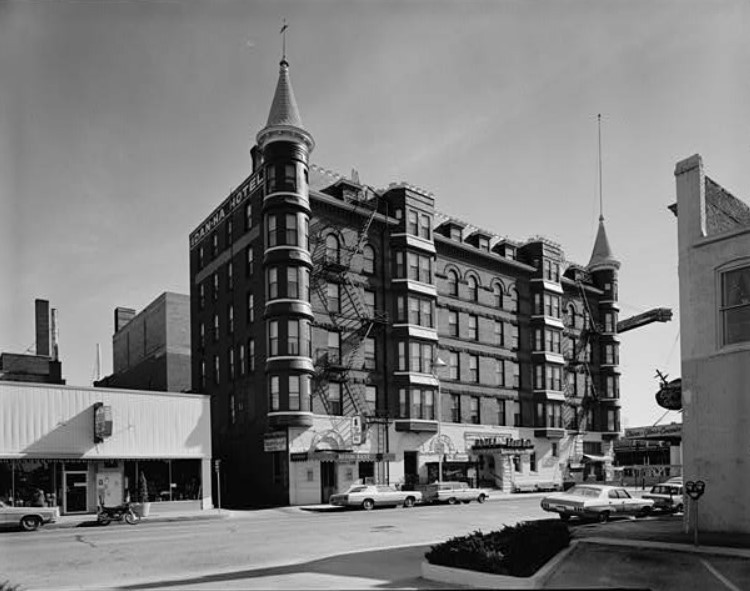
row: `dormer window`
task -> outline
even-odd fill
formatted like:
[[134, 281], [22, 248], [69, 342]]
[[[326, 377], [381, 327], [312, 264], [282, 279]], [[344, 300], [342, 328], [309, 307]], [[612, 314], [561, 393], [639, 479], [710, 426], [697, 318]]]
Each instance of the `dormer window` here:
[[460, 242], [462, 241], [462, 229], [458, 227], [454, 226], [451, 226], [450, 231], [450, 239], [453, 240]]
[[484, 237], [479, 237], [478, 242], [478, 248], [486, 252], [489, 252], [489, 239]]

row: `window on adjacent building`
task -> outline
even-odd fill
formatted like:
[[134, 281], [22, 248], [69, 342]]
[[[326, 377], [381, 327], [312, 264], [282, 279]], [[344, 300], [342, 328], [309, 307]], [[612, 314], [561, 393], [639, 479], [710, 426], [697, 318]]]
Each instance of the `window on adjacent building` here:
[[468, 338], [477, 341], [478, 339], [478, 316], [471, 314], [468, 317]]
[[479, 237], [478, 240], [478, 248], [483, 251], [488, 252], [489, 252], [489, 245], [490, 243], [488, 238], [484, 237]]
[[511, 349], [518, 349], [519, 345], [519, 330], [517, 325], [511, 325]]
[[228, 332], [230, 335], [234, 333], [234, 308], [232, 304], [229, 304], [227, 309], [228, 327]]
[[287, 354], [293, 356], [300, 355], [300, 319], [288, 320], [287, 331]]
[[199, 288], [199, 309], [204, 309], [205, 305], [205, 285], [202, 283], [200, 283]]
[[479, 382], [479, 355], [469, 355], [469, 381], [475, 382]]
[[212, 254], [214, 258], [218, 255], [219, 249], [219, 243], [218, 236], [215, 232], [212, 236]]
[[451, 395], [451, 421], [455, 423], [461, 423], [461, 414], [460, 395]]
[[206, 364], [204, 360], [203, 359], [200, 363], [200, 386], [201, 392], [205, 391], [206, 383]]
[[342, 384], [337, 382], [328, 382], [327, 395], [330, 415], [342, 415], [343, 408], [342, 389]]
[[229, 290], [233, 289], [234, 285], [233, 276], [233, 263], [230, 261], [227, 265], [227, 286]]
[[248, 365], [250, 373], [255, 371], [255, 352], [254, 339], [248, 339]]
[[329, 282], [327, 285], [327, 308], [329, 313], [338, 313], [340, 310], [340, 288], [339, 284]]
[[409, 415], [408, 412], [409, 409], [408, 404], [407, 390], [402, 387], [399, 391], [399, 417], [404, 418], [408, 418]]
[[286, 245], [295, 246], [299, 246], [299, 236], [298, 219], [297, 214], [285, 214], [285, 235]]
[[513, 421], [513, 426], [517, 427], [521, 426], [521, 414], [520, 403], [517, 401], [512, 401]]
[[498, 425], [502, 426], [506, 426], [506, 409], [505, 400], [501, 399], [497, 399], [497, 421]]
[[367, 385], [365, 388], [365, 401], [370, 414], [375, 414], [377, 406], [377, 387], [375, 386]]
[[202, 351], [205, 347], [205, 325], [202, 321], [199, 326], [199, 346]]
[[511, 288], [509, 294], [510, 294], [509, 301], [508, 310], [512, 312], [518, 312], [518, 296], [515, 288]]
[[247, 293], [247, 319], [248, 323], [254, 322], [255, 315], [254, 314], [254, 295], [251, 293]]
[[720, 311], [722, 323], [722, 345], [730, 345], [750, 341], [750, 266], [726, 271], [721, 274], [721, 304]]
[[458, 311], [448, 311], [448, 322], [449, 336], [458, 337], [459, 332], [458, 329]]
[[458, 296], [458, 274], [454, 271], [448, 271], [447, 275], [448, 283], [448, 289], [449, 295]]
[[375, 338], [369, 337], [364, 340], [364, 368], [370, 370], [374, 370], [376, 367], [376, 343]]
[[248, 202], [245, 206], [245, 229], [248, 230], [252, 227], [253, 218], [252, 220], [252, 205]]
[[470, 301], [478, 302], [478, 296], [479, 292], [478, 283], [477, 279], [473, 276], [469, 276], [467, 280], [468, 286], [468, 293]]
[[501, 386], [501, 387], [505, 386], [505, 382], [504, 361], [500, 359], [495, 359], [494, 361], [495, 365], [496, 385]]
[[362, 252], [363, 258], [363, 272], [366, 274], [375, 274], [375, 252], [373, 248], [369, 245], [365, 245]]
[[248, 246], [246, 250], [246, 273], [247, 277], [251, 277], [254, 271], [254, 252], [252, 246]]
[[214, 383], [218, 385], [220, 382], [220, 360], [218, 355], [214, 355]]
[[204, 247], [200, 245], [198, 252], [198, 268], [201, 269], [204, 267], [205, 263]]
[[328, 331], [327, 336], [327, 362], [333, 364], [340, 364], [340, 333], [336, 331]]
[[219, 290], [219, 278], [218, 273], [214, 273], [213, 276], [213, 300], [216, 301], [218, 300]]
[[458, 227], [454, 226], [450, 226], [450, 238], [453, 240], [460, 242], [462, 241], [462, 229]]
[[503, 322], [498, 320], [494, 320], [494, 344], [498, 346], [504, 346], [504, 327]]
[[339, 242], [336, 236], [330, 233], [326, 238], [325, 243], [326, 250], [325, 251], [325, 257], [327, 262], [332, 263], [338, 263], [340, 254]]
[[413, 210], [407, 210], [407, 233], [417, 236], [419, 235], [418, 220], [418, 213]]
[[240, 375], [244, 375], [247, 373], [247, 369], [245, 352], [245, 348], [244, 344], [240, 344], [238, 350], [239, 359]]
[[405, 259], [405, 253], [402, 251], [397, 251], [395, 254], [395, 278], [406, 278]]
[[513, 378], [513, 388], [520, 388], [520, 370], [518, 362], [512, 362]]
[[213, 329], [213, 339], [215, 342], [219, 340], [219, 318], [218, 314], [214, 314]]
[[372, 318], [375, 316], [376, 304], [375, 296], [375, 292], [371, 290], [364, 290], [364, 294], [363, 303], [365, 308], [365, 312], [368, 318]]
[[228, 358], [228, 377], [230, 380], [235, 378], [235, 364], [234, 349], [229, 347], [227, 354]]
[[493, 285], [493, 302], [495, 307], [502, 310], [503, 304], [503, 296], [502, 287], [497, 283]]
[[448, 363], [449, 371], [448, 375], [449, 379], [455, 380], [459, 380], [460, 376], [459, 357], [459, 353], [455, 352], [448, 352]]
[[470, 399], [470, 423], [475, 424], [480, 424], [480, 398], [473, 395]]

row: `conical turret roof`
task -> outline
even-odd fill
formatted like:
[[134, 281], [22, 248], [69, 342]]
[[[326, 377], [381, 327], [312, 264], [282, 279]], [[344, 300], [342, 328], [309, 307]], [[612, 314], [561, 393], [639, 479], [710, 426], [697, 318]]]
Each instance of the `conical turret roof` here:
[[613, 255], [607, 236], [604, 221], [604, 217], [600, 215], [599, 222], [599, 226], [593, 249], [592, 255], [587, 267], [590, 272], [605, 269], [619, 269], [621, 263]]
[[282, 60], [280, 64], [280, 70], [277, 85], [266, 126], [267, 127], [282, 125], [286, 125], [304, 129], [292, 87], [289, 72], [289, 65], [286, 60]]

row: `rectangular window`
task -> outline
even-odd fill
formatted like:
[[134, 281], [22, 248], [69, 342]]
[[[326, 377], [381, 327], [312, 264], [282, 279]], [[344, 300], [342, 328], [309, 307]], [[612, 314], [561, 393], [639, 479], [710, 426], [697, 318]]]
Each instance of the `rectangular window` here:
[[327, 338], [327, 361], [331, 364], [340, 364], [340, 333], [335, 331], [328, 331]]
[[422, 214], [420, 217], [420, 235], [422, 238], [429, 239], [431, 238], [431, 227], [430, 216]]
[[327, 392], [330, 414], [335, 415], [342, 415], [343, 404], [342, 403], [342, 384], [337, 382], [329, 382]]
[[200, 324], [199, 335], [199, 346], [202, 351], [205, 347], [205, 325], [202, 321]]
[[248, 323], [254, 322], [255, 315], [254, 314], [254, 297], [252, 293], [247, 293], [247, 315]]
[[206, 385], [206, 366], [205, 361], [202, 360], [200, 364], [200, 386], [202, 393], [205, 389]]
[[218, 235], [215, 232], [212, 236], [212, 254], [214, 258], [218, 255], [219, 247]]
[[278, 337], [279, 339], [278, 330], [278, 320], [270, 320], [268, 324], [269, 344], [269, 356], [278, 356]]
[[426, 420], [435, 420], [434, 399], [434, 390], [423, 390], [423, 403], [424, 413], [423, 418]]
[[244, 344], [240, 344], [238, 349], [239, 353], [239, 357], [240, 375], [245, 375], [247, 372], [246, 357], [245, 352], [245, 348]]
[[607, 432], [619, 432], [620, 430], [619, 413], [618, 409], [607, 409]]
[[479, 397], [473, 396], [470, 399], [470, 423], [475, 424], [480, 424], [480, 401]]
[[374, 337], [369, 337], [364, 340], [364, 368], [370, 370], [376, 370], [376, 343]]
[[254, 271], [254, 252], [252, 246], [248, 246], [246, 250], [246, 273], [247, 277], [251, 277]]
[[205, 305], [205, 286], [202, 282], [199, 286], [199, 309], [204, 309]]
[[228, 400], [230, 422], [233, 424], [236, 422], [235, 394], [234, 393], [230, 393]]
[[517, 427], [521, 427], [521, 417], [520, 404], [517, 400], [512, 402], [513, 410], [513, 426]]
[[494, 323], [494, 344], [498, 346], [504, 346], [504, 333], [503, 329], [504, 327], [503, 322], [496, 320]]
[[228, 332], [230, 335], [234, 333], [234, 309], [232, 304], [229, 304], [227, 309], [228, 325]]
[[288, 327], [287, 354], [290, 355], [295, 356], [300, 354], [300, 337], [299, 320], [295, 319], [296, 320], [288, 320]]
[[286, 214], [285, 217], [286, 226], [285, 231], [286, 245], [295, 246], [299, 246], [299, 239], [298, 220], [296, 214]]
[[283, 179], [283, 189], [286, 191], [296, 191], [297, 181], [296, 169], [296, 165], [292, 163], [293, 164], [285, 164], [283, 168], [284, 175]]
[[494, 359], [495, 365], [496, 385], [503, 387], [505, 386], [505, 382], [504, 361], [500, 359]]
[[340, 310], [340, 288], [338, 284], [329, 282], [327, 285], [327, 308], [329, 313], [338, 313]]
[[230, 261], [227, 265], [227, 278], [228, 288], [229, 290], [233, 289], [234, 285], [233, 276], [233, 263]]
[[267, 247], [273, 247], [277, 246], [277, 219], [276, 215], [270, 214], [267, 217]]
[[365, 388], [365, 401], [370, 414], [375, 414], [377, 406], [377, 387], [368, 385]]
[[291, 375], [289, 378], [289, 410], [294, 411], [300, 410], [300, 380], [299, 376]]
[[250, 372], [255, 372], [255, 354], [254, 339], [249, 339], [248, 344], [248, 363]]
[[469, 315], [468, 319], [469, 335], [469, 339], [477, 341], [478, 339], [478, 317], [475, 315]]
[[432, 302], [426, 299], [420, 299], [420, 320], [419, 324], [424, 327], [433, 328]]
[[479, 382], [479, 357], [476, 355], [469, 355], [469, 380], [473, 382]]
[[459, 354], [456, 352], [449, 352], [448, 358], [449, 372], [449, 378], [454, 380], [458, 380], [460, 375], [459, 366]]
[[407, 233], [417, 236], [419, 235], [418, 222], [418, 215], [416, 211], [412, 210], [408, 210], [407, 213], [408, 222]]
[[279, 398], [280, 395], [279, 390], [279, 386], [280, 380], [279, 376], [270, 376], [270, 405], [272, 411], [278, 411], [280, 407], [280, 403]]
[[406, 418], [408, 417], [408, 409], [407, 390], [402, 387], [399, 391], [399, 417]]
[[398, 371], [406, 371], [407, 369], [406, 346], [405, 342], [402, 341], [398, 343]]
[[513, 379], [513, 388], [520, 388], [520, 368], [518, 363], [512, 361]]
[[213, 300], [216, 301], [218, 300], [219, 290], [219, 278], [217, 273], [213, 273]]
[[270, 267], [268, 270], [268, 297], [270, 301], [279, 297], [278, 284], [278, 267]]
[[419, 256], [415, 253], [407, 252], [408, 270], [408, 278], [412, 280], [419, 281]]
[[220, 360], [218, 355], [214, 355], [214, 383], [218, 385], [220, 382]]
[[419, 281], [425, 283], [432, 283], [432, 276], [431, 271], [432, 261], [429, 256], [425, 256], [419, 255]]
[[489, 239], [488, 239], [484, 237], [479, 237], [478, 240], [478, 248], [483, 251], [488, 252], [489, 252]]
[[453, 240], [460, 242], [462, 241], [462, 229], [458, 227], [452, 226], [451, 225], [450, 232], [450, 238]]
[[519, 330], [517, 325], [511, 325], [511, 349], [518, 349], [519, 345]]
[[299, 299], [300, 295], [299, 288], [299, 275], [300, 267], [287, 267], [287, 297], [291, 299]]
[[219, 319], [218, 314], [214, 314], [214, 319], [213, 338], [214, 342], [218, 341], [219, 339]]
[[411, 391], [411, 401], [412, 405], [410, 417], [412, 418], [419, 419], [423, 418], [423, 407], [422, 390], [413, 388]]
[[416, 342], [412, 342], [409, 344], [410, 352], [410, 372], [420, 372], [421, 350], [420, 343]]
[[448, 311], [448, 320], [449, 336], [458, 337], [458, 311]]
[[498, 425], [502, 426], [506, 425], [506, 417], [505, 400], [501, 399], [497, 399], [497, 417]]
[[375, 292], [370, 290], [364, 290], [364, 301], [365, 311], [368, 318], [373, 318], [375, 315], [376, 305]]
[[544, 373], [544, 365], [534, 365], [534, 390], [541, 390], [545, 388]]
[[396, 264], [395, 273], [395, 278], [406, 278], [405, 263], [405, 253], [402, 251], [397, 251], [395, 254], [395, 266]]
[[245, 206], [245, 229], [248, 230], [252, 227], [252, 205], [248, 202]]
[[421, 369], [422, 373], [432, 373], [433, 347], [429, 344], [421, 344]]
[[235, 373], [234, 353], [234, 349], [230, 348], [228, 351], [228, 376], [230, 380], [234, 379]]
[[455, 423], [460, 423], [461, 419], [460, 396], [458, 395], [451, 395], [451, 421]]
[[198, 253], [198, 268], [201, 269], [204, 267], [204, 262], [205, 264], [204, 257], [204, 247], [200, 245]]

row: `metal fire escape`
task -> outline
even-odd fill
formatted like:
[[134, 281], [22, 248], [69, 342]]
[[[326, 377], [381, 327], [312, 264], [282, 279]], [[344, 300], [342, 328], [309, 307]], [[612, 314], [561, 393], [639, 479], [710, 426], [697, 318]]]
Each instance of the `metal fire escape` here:
[[[368, 308], [364, 300], [363, 289], [364, 283], [351, 268], [355, 257], [362, 256], [367, 241], [370, 228], [377, 212], [377, 194], [373, 191], [375, 202], [365, 200], [368, 190], [364, 189], [357, 198], [351, 201], [355, 210], [367, 216], [355, 239], [348, 244], [339, 242], [339, 249], [330, 253], [325, 242], [332, 229], [321, 217], [316, 220], [317, 227], [311, 228], [311, 236], [315, 243], [312, 249], [313, 270], [311, 276], [311, 288], [318, 296], [329, 318], [340, 334], [339, 350], [319, 349], [315, 352], [315, 367], [313, 395], [320, 400], [327, 414], [360, 416], [364, 419], [372, 418], [376, 409], [370, 409], [364, 394], [365, 386], [361, 381], [355, 384], [351, 374], [353, 370], [367, 369], [362, 355], [365, 343], [375, 327], [387, 321], [387, 314]], [[339, 382], [346, 395], [339, 413], [335, 412], [328, 397], [328, 385], [332, 382]], [[328, 295], [328, 284], [339, 285], [338, 306], [330, 306]], [[352, 413], [346, 413], [346, 400], [351, 404]], [[384, 437], [378, 437], [378, 448], [384, 445]], [[349, 351], [343, 355], [338, 351]], [[341, 233], [336, 234], [343, 240]], [[385, 450], [377, 449], [380, 454]]]

